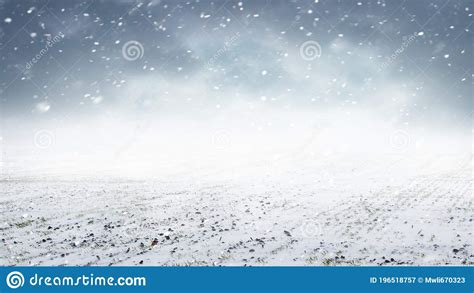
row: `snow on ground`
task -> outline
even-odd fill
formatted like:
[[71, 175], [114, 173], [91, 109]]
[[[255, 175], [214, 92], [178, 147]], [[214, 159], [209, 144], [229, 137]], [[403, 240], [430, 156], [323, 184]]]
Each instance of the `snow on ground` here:
[[3, 194], [0, 198], [1, 265], [406, 265], [474, 265], [473, 233], [472, 174], [471, 155], [395, 154], [382, 156], [348, 157], [332, 155], [311, 160], [304, 156], [253, 164], [244, 164], [227, 169], [199, 169], [163, 177], [128, 178], [98, 175], [80, 176], [26, 174], [15, 170], [3, 176], [0, 185]]

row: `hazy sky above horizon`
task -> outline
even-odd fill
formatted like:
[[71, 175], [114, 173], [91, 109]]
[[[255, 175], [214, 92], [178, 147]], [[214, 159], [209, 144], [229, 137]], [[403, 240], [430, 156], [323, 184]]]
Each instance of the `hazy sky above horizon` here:
[[169, 1], [96, 0], [86, 1], [24, 1], [0, 0], [0, 168], [13, 174], [19, 170], [34, 174], [100, 171], [123, 175], [134, 173], [147, 175], [199, 168], [236, 166], [237, 170], [246, 162], [290, 165], [297, 168], [304, 163], [326, 162], [335, 166], [366, 156], [370, 158], [381, 154], [409, 159], [432, 155], [437, 158], [472, 152], [472, 22], [473, 1], [464, 0], [410, 1], [353, 0]]
[[[2, 115], [7, 120], [15, 117], [23, 121], [63, 121], [91, 115], [179, 115], [184, 114], [208, 116], [242, 104], [239, 109], [261, 107], [322, 112], [329, 108], [344, 111], [369, 110], [391, 119], [396, 123], [430, 120], [456, 125], [469, 121], [472, 108], [472, 1], [391, 1], [373, 0], [313, 1], [119, 1], [10, 1], [0, 0], [0, 88]], [[305, 44], [316, 44], [308, 52], [302, 51]], [[138, 50], [138, 56], [125, 56], [134, 49]], [[128, 45], [137, 45], [129, 52], [125, 51]], [[316, 52], [316, 56], [303, 56]]]

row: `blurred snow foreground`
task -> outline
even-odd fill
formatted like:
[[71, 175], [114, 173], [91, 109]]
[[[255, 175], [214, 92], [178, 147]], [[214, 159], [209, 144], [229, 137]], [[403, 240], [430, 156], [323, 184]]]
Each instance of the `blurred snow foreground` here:
[[111, 131], [99, 132], [95, 138], [81, 136], [83, 150], [71, 148], [71, 137], [80, 138], [71, 128], [66, 133], [57, 128], [40, 134], [48, 136], [29, 148], [11, 143], [5, 145], [2, 167], [0, 207], [1, 227], [0, 264], [5, 265], [407, 265], [474, 265], [472, 183], [472, 140], [458, 137], [432, 136], [412, 130], [384, 128], [378, 124], [368, 130], [349, 128], [342, 131], [312, 125], [305, 129], [296, 127], [273, 133], [231, 127], [210, 129], [197, 126], [194, 132], [176, 125], [159, 130], [154, 126], [141, 126], [127, 132], [121, 127], [122, 141], [108, 144], [116, 134]]

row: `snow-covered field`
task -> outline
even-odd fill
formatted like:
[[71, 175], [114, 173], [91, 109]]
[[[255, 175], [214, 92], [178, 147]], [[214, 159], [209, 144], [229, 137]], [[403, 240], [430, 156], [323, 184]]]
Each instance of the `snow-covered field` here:
[[276, 160], [236, 166], [226, 169], [192, 169], [164, 177], [142, 176], [138, 178], [100, 175], [34, 175], [12, 170], [0, 180], [1, 242], [0, 265], [378, 265], [474, 265], [473, 231], [472, 160], [471, 154], [422, 154], [418, 153], [358, 157], [330, 155], [311, 159], [297, 154]]
[[207, 265], [474, 265], [473, 148], [472, 49], [473, 1], [307, 1], [212, 1], [208, 0], [90, 1], [0, 0], [0, 265]]

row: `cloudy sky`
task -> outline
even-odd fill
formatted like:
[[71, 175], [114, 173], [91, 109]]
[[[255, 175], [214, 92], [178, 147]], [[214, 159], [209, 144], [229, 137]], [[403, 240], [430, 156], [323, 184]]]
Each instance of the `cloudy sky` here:
[[[275, 132], [303, 124], [317, 116], [317, 126], [346, 121], [347, 116], [353, 115], [350, 124], [370, 116], [398, 128], [419, 126], [437, 129], [446, 128], [471, 132], [472, 110], [472, 0], [439, 1], [329, 0], [295, 1], [262, 0], [258, 1], [132, 1], [124, 0], [58, 1], [24, 1], [0, 0], [0, 89], [3, 141], [7, 140], [10, 132], [24, 132], [31, 137], [44, 126], [50, 131], [67, 125], [71, 131], [89, 123], [98, 128], [110, 123], [135, 129], [159, 118], [167, 119], [168, 131], [172, 132], [191, 123], [195, 128], [232, 129], [236, 127]], [[205, 127], [201, 121], [211, 121]]]

